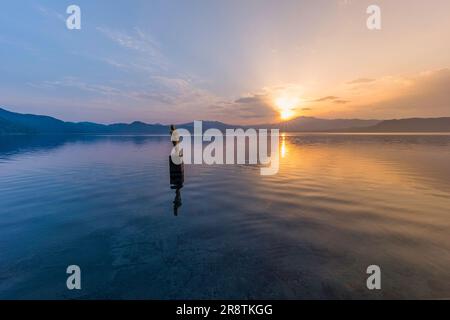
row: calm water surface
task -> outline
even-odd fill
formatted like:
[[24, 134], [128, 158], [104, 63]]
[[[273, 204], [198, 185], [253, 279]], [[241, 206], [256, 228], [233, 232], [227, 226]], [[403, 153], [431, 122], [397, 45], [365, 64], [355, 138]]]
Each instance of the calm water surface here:
[[[185, 186], [181, 191], [181, 206], [174, 216], [175, 191], [169, 188], [168, 155], [171, 146], [166, 137], [0, 137], [0, 298], [40, 299], [57, 298], [183, 299], [224, 298], [290, 299], [301, 298], [450, 298], [450, 135], [315, 135], [301, 134], [284, 137], [281, 147], [280, 171], [277, 176], [262, 177], [257, 166], [186, 166]], [[382, 268], [382, 291], [366, 290], [366, 267], [374, 263]], [[66, 267], [73, 263], [82, 268], [82, 291], [66, 290]]]

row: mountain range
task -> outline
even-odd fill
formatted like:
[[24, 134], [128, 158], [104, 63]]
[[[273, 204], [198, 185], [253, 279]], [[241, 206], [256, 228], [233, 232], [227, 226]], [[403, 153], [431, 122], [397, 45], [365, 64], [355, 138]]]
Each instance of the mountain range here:
[[[137, 121], [131, 123], [101, 124], [90, 122], [66, 122], [49, 116], [17, 113], [0, 108], [0, 134], [116, 134], [168, 134], [170, 126], [161, 124], [149, 124]], [[302, 116], [285, 122], [252, 126], [254, 128], [277, 128], [287, 132], [450, 132], [450, 117], [434, 118], [416, 118], [393, 120], [371, 120], [349, 119], [322, 119]], [[203, 129], [216, 128], [222, 131], [228, 128], [248, 128], [244, 126], [227, 124], [215, 121], [203, 121]], [[177, 128], [185, 128], [192, 131], [193, 123], [178, 124]]]

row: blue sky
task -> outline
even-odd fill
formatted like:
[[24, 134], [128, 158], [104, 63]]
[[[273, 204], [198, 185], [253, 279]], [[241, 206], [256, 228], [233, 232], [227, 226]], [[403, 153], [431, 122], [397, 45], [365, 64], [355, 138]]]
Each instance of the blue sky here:
[[[449, 62], [449, 29], [448, 14], [450, 7], [449, 1], [376, 1], [383, 9], [383, 30], [376, 32], [367, 30], [365, 8], [374, 1], [330, 0], [306, 1], [231, 0], [223, 1], [192, 0], [180, 1], [80, 1], [38, 1], [24, 0], [3, 2], [0, 12], [0, 105], [15, 111], [46, 114], [73, 121], [95, 121], [104, 123], [139, 120], [150, 122], [175, 123], [200, 119], [211, 119], [239, 123], [255, 123], [278, 120], [280, 103], [291, 103], [294, 115], [337, 117], [388, 118], [394, 117], [450, 115], [447, 86], [450, 82]], [[71, 3], [80, 6], [82, 13], [82, 30], [68, 30], [65, 25], [66, 9]]]

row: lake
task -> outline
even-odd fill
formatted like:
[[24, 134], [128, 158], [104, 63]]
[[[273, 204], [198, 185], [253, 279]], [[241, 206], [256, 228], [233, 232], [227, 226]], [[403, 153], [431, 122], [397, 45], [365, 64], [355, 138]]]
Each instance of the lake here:
[[[185, 165], [185, 185], [178, 194], [170, 188], [168, 155], [171, 148], [169, 137], [135, 136], [30, 136], [0, 137], [0, 299], [323, 299], [450, 298], [450, 135], [378, 134], [289, 134], [281, 140], [280, 171], [275, 176], [261, 176], [259, 166], [237, 165]], [[66, 289], [66, 267], [77, 264], [82, 270], [82, 291]], [[381, 268], [382, 290], [368, 290], [366, 268], [376, 264]]]

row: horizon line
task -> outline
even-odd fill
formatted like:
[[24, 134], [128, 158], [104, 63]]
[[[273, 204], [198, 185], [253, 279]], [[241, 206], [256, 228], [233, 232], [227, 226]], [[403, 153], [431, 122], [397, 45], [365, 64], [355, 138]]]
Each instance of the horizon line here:
[[[67, 121], [51, 115], [46, 114], [26, 113], [17, 112], [7, 108], [6, 106], [0, 105], [0, 110], [3, 110], [7, 112], [19, 114], [23, 115], [27, 115], [48, 117], [67, 123], [73, 123], [77, 124], [82, 123], [90, 123], [102, 125], [107, 126], [121, 124], [125, 124], [142, 123], [148, 125], [158, 125], [162, 126], [179, 125], [184, 125], [193, 123], [194, 121], [211, 122], [218, 122], [225, 125], [232, 125], [228, 123], [217, 120], [207, 120], [201, 119], [193, 120], [185, 122], [165, 124], [156, 122], [157, 123], [150, 123], [139, 120], [135, 120], [130, 122], [121, 122], [105, 123], [90, 121]], [[322, 120], [329, 121], [337, 120], [370, 121], [380, 121], [378, 122], [387, 121], [403, 120], [416, 119], [435, 119], [450, 118], [450, 116], [424, 117], [420, 117], [416, 116], [403, 118], [376, 119], [352, 118], [321, 118], [310, 116], [299, 116], [285, 121], [266, 123], [254, 124], [253, 126], [282, 124], [285, 124], [298, 119], [303, 118]], [[253, 125], [237, 125], [233, 124], [233, 126], [247, 127]]]

